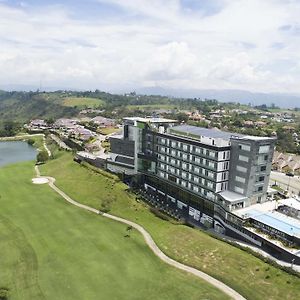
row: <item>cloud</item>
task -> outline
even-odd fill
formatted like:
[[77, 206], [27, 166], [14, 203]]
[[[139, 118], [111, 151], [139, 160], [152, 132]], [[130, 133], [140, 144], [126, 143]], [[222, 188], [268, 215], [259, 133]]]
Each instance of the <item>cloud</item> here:
[[[84, 6], [66, 1], [60, 1], [60, 5], [42, 4], [38, 6], [29, 0], [23, 6], [12, 6], [0, 1], [0, 68], [6, 72], [0, 72], [0, 84], [37, 84], [42, 78], [44, 85], [92, 89], [99, 88], [106, 90], [128, 90], [145, 86], [157, 86], [183, 88], [232, 88], [266, 92], [271, 91], [288, 91], [299, 92], [300, 68], [299, 64], [300, 42], [296, 34], [300, 5], [298, 1], [260, 0], [218, 0], [204, 1], [186, 0], [86, 0]], [[89, 14], [93, 9], [94, 15]]]

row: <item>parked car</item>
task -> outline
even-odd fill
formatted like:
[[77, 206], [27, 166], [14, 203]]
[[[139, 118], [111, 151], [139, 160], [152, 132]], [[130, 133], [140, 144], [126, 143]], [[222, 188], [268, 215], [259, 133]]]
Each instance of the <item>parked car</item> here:
[[294, 174], [290, 172], [287, 172], [286, 175], [292, 177], [294, 177]]

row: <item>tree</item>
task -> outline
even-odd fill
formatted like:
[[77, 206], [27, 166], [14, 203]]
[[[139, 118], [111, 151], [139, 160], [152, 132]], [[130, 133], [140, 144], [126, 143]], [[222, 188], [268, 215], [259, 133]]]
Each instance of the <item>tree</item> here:
[[33, 139], [28, 139], [27, 141], [28, 145], [29, 145], [33, 146], [35, 142]]
[[40, 151], [37, 155], [37, 162], [43, 163], [47, 161], [49, 157], [47, 152], [44, 150]]
[[176, 114], [178, 115], [176, 116], [178, 121], [181, 123], [184, 122], [186, 123], [188, 120], [188, 116], [184, 113], [178, 113], [180, 114]]

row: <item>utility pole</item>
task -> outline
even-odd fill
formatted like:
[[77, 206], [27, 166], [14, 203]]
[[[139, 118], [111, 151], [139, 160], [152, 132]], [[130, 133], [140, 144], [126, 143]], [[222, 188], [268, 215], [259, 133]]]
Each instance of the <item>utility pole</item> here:
[[290, 184], [291, 176], [289, 176], [288, 184], [287, 187], [287, 191], [289, 191]]
[[291, 267], [293, 270], [293, 265], [295, 260], [294, 257], [291, 261]]

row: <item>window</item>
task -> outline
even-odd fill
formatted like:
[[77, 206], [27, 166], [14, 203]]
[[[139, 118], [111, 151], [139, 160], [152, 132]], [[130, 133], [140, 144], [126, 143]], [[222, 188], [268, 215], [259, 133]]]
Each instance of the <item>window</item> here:
[[241, 155], [239, 155], [239, 160], [241, 161], [248, 162], [249, 161], [249, 157]]
[[258, 179], [259, 182], [265, 181], [264, 180], [265, 177], [264, 176], [260, 176]]
[[209, 181], [207, 183], [207, 187], [211, 189], [213, 189], [213, 182]]
[[169, 175], [168, 178], [169, 180], [176, 183], [176, 177], [174, 176]]
[[226, 172], [222, 172], [221, 174], [220, 172], [218, 176], [217, 174], [218, 178], [217, 180], [223, 180], [221, 181], [226, 180]]
[[213, 158], [217, 157], [216, 156], [216, 152], [214, 151], [209, 151], [209, 156]]
[[266, 170], [266, 166], [261, 166], [260, 171], [265, 171]]
[[214, 178], [214, 173], [210, 171], [208, 173], [208, 177], [213, 178]]
[[173, 175], [175, 172], [175, 168], [174, 167], [170, 167], [169, 170]]
[[164, 161], [166, 160], [166, 156], [165, 155], [161, 155], [160, 153], [159, 158]]
[[260, 154], [265, 153], [269, 153], [270, 149], [270, 145], [264, 145], [259, 147], [259, 152]]
[[247, 144], [239, 144], [239, 148], [242, 150], [247, 151], [251, 151], [251, 146]]
[[197, 186], [193, 186], [193, 191], [198, 193], [199, 191], [199, 187]]
[[188, 150], [188, 145], [184, 144], [183, 145], [183, 150], [186, 151]]
[[210, 160], [208, 165], [210, 168], [214, 168], [215, 167], [215, 163], [211, 161]]
[[235, 179], [236, 181], [241, 183], [245, 183], [246, 179], [245, 181], [245, 178], [238, 176], [236, 176]]
[[263, 186], [259, 186], [258, 189], [258, 191], [263, 191]]
[[242, 194], [244, 193], [244, 189], [236, 186], [234, 188], [235, 193], [236, 192]]
[[165, 173], [161, 171], [160, 170], [159, 175], [160, 177], [164, 178], [165, 177]]
[[247, 168], [237, 165], [236, 167], [237, 171], [239, 171], [245, 173], [247, 172]]

